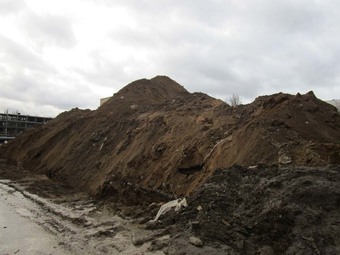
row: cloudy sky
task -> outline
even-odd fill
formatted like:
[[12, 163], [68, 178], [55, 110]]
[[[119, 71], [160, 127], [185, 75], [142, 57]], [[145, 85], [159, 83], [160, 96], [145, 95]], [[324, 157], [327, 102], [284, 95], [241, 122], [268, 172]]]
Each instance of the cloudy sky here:
[[97, 109], [100, 98], [110, 96], [131, 81], [142, 78], [151, 78], [157, 75], [167, 75], [181, 84], [191, 92], [199, 91], [224, 100], [237, 93], [245, 104], [252, 101], [258, 96], [282, 91], [292, 93], [314, 91], [319, 98], [326, 100], [340, 97], [340, 1], [334, 0], [175, 0], [0, 0], [0, 111], [10, 110], [32, 115], [55, 116], [61, 112], [75, 107]]

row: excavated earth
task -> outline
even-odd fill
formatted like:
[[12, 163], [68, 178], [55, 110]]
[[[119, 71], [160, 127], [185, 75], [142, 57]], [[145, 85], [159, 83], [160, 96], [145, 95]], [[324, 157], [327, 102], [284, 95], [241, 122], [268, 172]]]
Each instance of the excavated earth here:
[[178, 236], [178, 244], [175, 237], [169, 250], [175, 246], [177, 250], [174, 254], [191, 254], [187, 246], [179, 241], [190, 236], [198, 237], [204, 242], [227, 254], [290, 254], [330, 254], [335, 255], [340, 253], [340, 166], [316, 167], [269, 167], [261, 166], [255, 169], [249, 169], [238, 166], [222, 170], [217, 170], [214, 174], [188, 201], [189, 206], [180, 213], [170, 213], [162, 218], [162, 222], [154, 226], [148, 226], [152, 229], [163, 228], [167, 226], [176, 226], [175, 233], [183, 233]]
[[[164, 229], [171, 235], [166, 241], [154, 240], [148, 250], [160, 250], [168, 254], [340, 254], [340, 230], [339, 218], [340, 194], [340, 115], [336, 108], [316, 98], [313, 93], [292, 95], [280, 93], [257, 98], [253, 103], [232, 107], [222, 101], [201, 93], [190, 93], [168, 77], [158, 76], [150, 80], [144, 79], [130, 83], [95, 111], [74, 109], [63, 113], [42, 127], [28, 130], [6, 145], [0, 146], [0, 155], [8, 164], [35, 174], [45, 176], [76, 192], [85, 192], [107, 203], [123, 203], [125, 215], [133, 218], [149, 231]], [[180, 212], [169, 212], [155, 224], [144, 224], [155, 216], [159, 207], [151, 203], [170, 200], [180, 196], [187, 196], [189, 206]], [[203, 242], [203, 249], [187, 243], [190, 237], [196, 237]], [[19, 175], [12, 175], [3, 169], [1, 177], [19, 179]]]

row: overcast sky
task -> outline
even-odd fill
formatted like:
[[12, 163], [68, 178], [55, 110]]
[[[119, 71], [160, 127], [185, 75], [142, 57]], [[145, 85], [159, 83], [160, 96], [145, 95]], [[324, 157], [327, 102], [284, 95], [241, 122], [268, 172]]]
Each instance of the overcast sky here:
[[245, 104], [252, 101], [258, 96], [280, 92], [295, 93], [306, 93], [312, 89], [321, 100], [340, 98], [340, 0], [204, 0], [4, 0], [0, 0], [0, 111], [10, 110], [32, 115], [55, 116], [61, 112], [75, 107], [97, 109], [100, 98], [110, 96], [128, 83], [141, 78], [151, 78], [157, 75], [166, 75], [175, 80], [191, 92], [199, 91], [224, 100], [237, 93]]

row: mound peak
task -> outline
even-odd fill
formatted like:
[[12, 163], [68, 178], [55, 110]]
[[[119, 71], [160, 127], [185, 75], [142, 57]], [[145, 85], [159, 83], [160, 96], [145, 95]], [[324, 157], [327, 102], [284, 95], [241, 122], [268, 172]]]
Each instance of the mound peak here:
[[124, 113], [124, 114], [128, 113], [130, 108], [137, 109], [135, 108], [146, 110], [150, 109], [150, 107], [162, 104], [168, 101], [175, 99], [179, 97], [186, 96], [190, 94], [185, 88], [173, 80], [166, 76], [157, 76], [151, 79], [141, 79], [131, 82], [116, 93], [105, 103], [99, 108], [99, 112], [106, 112], [109, 110], [116, 112]]
[[185, 88], [173, 80], [166, 76], [157, 76], [151, 79], [143, 79], [137, 80], [127, 85], [114, 95], [114, 97], [118, 97], [121, 99], [136, 99], [139, 101], [143, 101], [151, 103], [161, 103], [167, 100], [180, 96], [184, 94], [188, 94], [188, 91], [184, 89]]

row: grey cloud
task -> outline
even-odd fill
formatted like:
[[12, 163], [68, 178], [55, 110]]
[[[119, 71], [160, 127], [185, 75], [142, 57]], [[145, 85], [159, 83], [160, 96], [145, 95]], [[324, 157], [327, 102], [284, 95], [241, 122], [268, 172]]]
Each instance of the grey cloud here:
[[295, 33], [309, 33], [313, 31], [318, 32], [322, 27], [322, 21], [326, 18], [326, 14], [323, 11], [323, 4], [319, 4], [315, 1], [304, 0], [300, 1], [289, 0], [285, 1], [278, 1], [274, 5], [272, 1], [266, 0], [258, 1], [251, 2], [249, 7], [245, 13], [254, 24], [259, 26], [272, 33], [286, 33], [290, 34]]
[[56, 46], [67, 48], [72, 47], [76, 45], [76, 40], [72, 28], [72, 23], [71, 19], [65, 16], [57, 15], [40, 15], [29, 12], [22, 21], [22, 25], [29, 37], [33, 38], [33, 43], [35, 43], [39, 46], [51, 45]]
[[[89, 105], [94, 106], [98, 104], [95, 99], [91, 98], [91, 90], [86, 85], [80, 84], [76, 81], [71, 79], [59, 81], [56, 76], [50, 75], [48, 76], [50, 80], [49, 82], [46, 77], [40, 76], [31, 77], [21, 73], [17, 73], [5, 83], [4, 90], [5, 93], [2, 93], [1, 97], [10, 99], [16, 101], [24, 102], [28, 104], [33, 103], [39, 105], [49, 106], [59, 110], [60, 111], [67, 110], [76, 107], [87, 108]], [[56, 79], [52, 82], [54, 76]]]
[[[129, 62], [133, 60], [127, 59], [123, 62], [114, 62], [114, 59], [106, 58], [105, 53], [100, 50], [94, 50], [89, 55], [92, 61], [93, 69], [88, 70], [84, 70], [80, 68], [74, 68], [74, 72], [80, 75], [86, 80], [98, 86], [112, 88], [113, 91], [118, 89], [130, 78], [123, 69], [128, 66]], [[120, 87], [114, 87], [118, 85]]]
[[[4, 51], [0, 54], [1, 92], [0, 98], [2, 103], [0, 106], [4, 109], [11, 107], [2, 102], [8, 102], [16, 106], [23, 105], [17, 102], [21, 102], [25, 105], [44, 105], [46, 109], [54, 109], [54, 116], [57, 109], [59, 109], [59, 112], [77, 106], [87, 108], [89, 104], [94, 107], [97, 103], [94, 98], [91, 98], [91, 90], [86, 86], [80, 83], [73, 77], [64, 77], [59, 74], [57, 70], [42, 60], [42, 57], [24, 46], [0, 35], [0, 46]], [[20, 111], [25, 111], [25, 109], [16, 109]]]
[[0, 14], [5, 15], [13, 14], [18, 12], [22, 10], [26, 7], [24, 0], [1, 0], [0, 3]]
[[143, 17], [143, 21], [149, 20], [156, 21], [161, 21], [170, 18], [175, 18], [193, 20], [213, 26], [224, 21], [226, 17], [232, 14], [237, 6], [235, 8], [235, 1], [230, 0], [226, 1], [216, 0], [209, 1], [201, 0], [173, 1], [173, 0], [156, 1], [140, 0], [119, 0], [115, 1], [105, 0], [102, 1], [88, 0], [97, 3], [104, 4], [110, 7], [120, 6], [124, 6], [134, 11], [135, 15]]
[[37, 69], [43, 71], [52, 71], [55, 69], [50, 65], [41, 60], [39, 55], [31, 50], [25, 46], [14, 41], [4, 36], [0, 35], [0, 46], [4, 53], [0, 55], [0, 59], [4, 65], [7, 65], [14, 69], [19, 69], [17, 68], [24, 69], [22, 68]]
[[[51, 105], [60, 109], [64, 110], [68, 110], [75, 107], [86, 108], [90, 106], [94, 106], [98, 104], [97, 100], [93, 99], [90, 95], [91, 91], [86, 85], [80, 84], [77, 81], [71, 80], [66, 81], [67, 86], [58, 86], [57, 82], [48, 86], [41, 84], [39, 89], [36, 92], [35, 96], [37, 101], [44, 105]], [[58, 90], [55, 88], [58, 87]]]
[[151, 35], [150, 32], [152, 31], [147, 31], [147, 33], [145, 28], [141, 28], [135, 29], [128, 27], [122, 27], [117, 30], [111, 33], [110, 36], [112, 40], [116, 41], [121, 42], [130, 47], [145, 48], [151, 48], [158, 44], [158, 35]]
[[[329, 90], [339, 94], [340, 68], [340, 36], [337, 35], [340, 27], [340, 2], [334, 0], [314, 1], [281, 1], [259, 0], [250, 1], [240, 0], [223, 1], [219, 0], [209, 1], [198, 0], [180, 1], [159, 1], [137, 0], [98, 1], [88, 0], [98, 4], [106, 4], [107, 8], [124, 7], [134, 22], [133, 26], [126, 25], [112, 31], [109, 37], [113, 44], [127, 49], [127, 56], [123, 61], [110, 58], [100, 49], [91, 52], [89, 56], [92, 60], [93, 70], [83, 69], [81, 63], [69, 71], [75, 76], [61, 77], [51, 66], [44, 67], [44, 63], [36, 53], [31, 52], [26, 48], [0, 37], [0, 46], [6, 45], [6, 52], [4, 62], [8, 62], [17, 72], [10, 84], [26, 82], [36, 91], [33, 98], [43, 104], [50, 104], [60, 108], [91, 105], [96, 105], [94, 97], [86, 94], [91, 90], [83, 82], [107, 88], [112, 86], [112, 92], [135, 79], [144, 77], [150, 78], [158, 74], [168, 75], [183, 85], [190, 91], [200, 91], [224, 99], [235, 93], [249, 102], [259, 95], [282, 91], [294, 93], [298, 91], [303, 93], [313, 89], [326, 96]], [[25, 16], [25, 28], [29, 36], [40, 45], [58, 47], [76, 47], [76, 41], [72, 29], [72, 18], [58, 16], [40, 16], [30, 13]], [[19, 69], [27, 66], [33, 70], [41, 81], [30, 80]], [[144, 58], [140, 59], [130, 53], [142, 50]], [[69, 88], [58, 89], [56, 93], [54, 87], [69, 83]], [[76, 99], [71, 95], [79, 94]], [[43, 94], [52, 95], [44, 98]], [[127, 68], [134, 72], [126, 72]]]
[[[158, 2], [142, 1], [120, 1], [120, 4], [129, 9], [134, 20], [138, 23], [138, 27], [133, 29], [124, 29], [113, 34], [115, 42], [148, 52], [150, 65], [155, 65], [154, 74], [161, 73], [169, 75], [180, 82], [191, 91], [201, 91], [223, 97], [235, 93], [249, 99], [268, 92], [291, 91], [298, 89], [305, 90], [316, 88], [321, 84], [326, 88], [334, 87], [339, 79], [338, 61], [340, 37], [336, 36], [340, 21], [338, 13], [340, 3], [336, 1], [271, 1], [267, 0], [253, 1], [192, 1], [183, 2], [165, 1]], [[128, 64], [138, 66], [138, 60]], [[146, 71], [146, 76], [151, 71]]]

